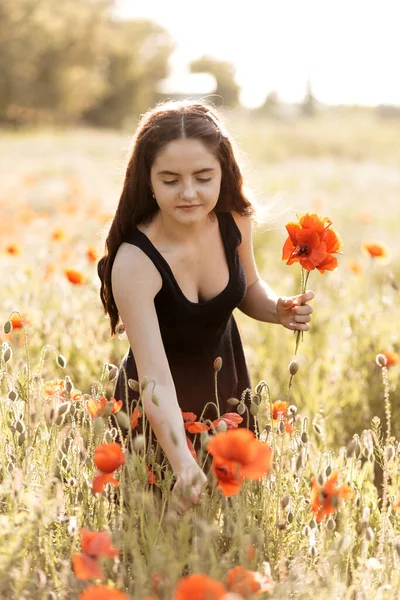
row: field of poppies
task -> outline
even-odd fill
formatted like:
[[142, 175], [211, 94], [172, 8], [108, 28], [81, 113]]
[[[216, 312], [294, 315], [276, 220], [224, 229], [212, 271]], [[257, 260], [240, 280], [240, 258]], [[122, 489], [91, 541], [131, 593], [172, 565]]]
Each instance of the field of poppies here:
[[[129, 344], [123, 332], [111, 340], [108, 320], [102, 312], [96, 266], [119, 195], [132, 133], [86, 130], [3, 132], [0, 201], [1, 330], [0, 334], [0, 598], [20, 600], [120, 600], [235, 600], [257, 598], [381, 600], [400, 599], [400, 244], [398, 121], [383, 120], [370, 111], [344, 110], [297, 121], [253, 121], [241, 114], [226, 115], [226, 124], [234, 134], [252, 197], [260, 208], [254, 243], [260, 274], [280, 295], [293, 295], [306, 287], [315, 291], [312, 329], [301, 337], [276, 325], [259, 323], [237, 313], [252, 381], [250, 418], [258, 420], [258, 436], [237, 425], [247, 416], [243, 398], [231, 399], [231, 411], [205, 422], [200, 414], [182, 413], [189, 447], [199, 435], [203, 447], [196, 457], [206, 470], [208, 480], [205, 501], [183, 516], [177, 515], [169, 493], [175, 476], [166, 462], [158, 463], [155, 452], [135, 430], [144, 415], [140, 400], [131, 414], [125, 414], [113, 392], [120, 361]], [[116, 441], [122, 432], [132, 440], [132, 453]], [[214, 365], [216, 384], [223, 365], [217, 356]], [[140, 391], [150, 384], [146, 380], [129, 384]]]

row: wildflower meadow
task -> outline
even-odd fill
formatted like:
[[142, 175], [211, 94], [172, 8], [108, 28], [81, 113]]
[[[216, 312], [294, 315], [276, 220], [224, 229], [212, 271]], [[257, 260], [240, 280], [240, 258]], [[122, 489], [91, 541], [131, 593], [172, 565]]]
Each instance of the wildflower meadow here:
[[[168, 463], [137, 433], [138, 423], [146, 418], [140, 399], [130, 414], [123, 412], [121, 398], [114, 398], [114, 385], [128, 342], [122, 327], [113, 339], [100, 302], [97, 263], [104, 250], [104, 237], [117, 204], [132, 133], [86, 129], [7, 132], [2, 136], [0, 217], [0, 597], [9, 600], [236, 600], [256, 598], [382, 600], [400, 599], [400, 244], [398, 121], [379, 119], [371, 110], [343, 110], [287, 123], [232, 113], [226, 117], [241, 153], [245, 177], [261, 211], [255, 231], [255, 253], [260, 274], [279, 295], [293, 295], [310, 288], [315, 294], [311, 331], [299, 335], [273, 324], [261, 324], [236, 311], [253, 386], [245, 392], [252, 401], [248, 412], [243, 398], [230, 398], [231, 412], [220, 414], [217, 397], [204, 399], [215, 404], [215, 420], [204, 420], [201, 414], [181, 413], [189, 445], [208, 478], [203, 501], [181, 517], [170, 498], [174, 475]], [[145, 380], [128, 382], [139, 393], [152, 384], [157, 404], [157, 383]], [[257, 435], [238, 425], [248, 418], [257, 420]], [[216, 391], [223, 362], [215, 356], [214, 371]], [[200, 436], [202, 449], [196, 454], [192, 444]]]

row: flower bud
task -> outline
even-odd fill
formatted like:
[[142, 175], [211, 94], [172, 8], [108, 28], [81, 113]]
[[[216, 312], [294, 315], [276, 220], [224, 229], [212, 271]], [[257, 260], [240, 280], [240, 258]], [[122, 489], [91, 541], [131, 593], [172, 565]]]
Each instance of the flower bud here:
[[4, 362], [8, 362], [11, 359], [12, 355], [12, 351], [11, 347], [7, 347], [3, 355]]
[[370, 508], [365, 506], [362, 512], [362, 520], [363, 526], [365, 526], [369, 524], [370, 516]]
[[152, 402], [152, 403], [158, 407], [160, 406], [158, 397], [153, 393], [151, 398]]
[[145, 436], [142, 434], [137, 434], [134, 438], [132, 444], [135, 451], [138, 452], [144, 448], [145, 442]]
[[65, 403], [62, 403], [58, 410], [57, 417], [61, 417], [63, 415], [68, 413], [70, 406], [71, 405], [67, 402], [63, 402]]
[[259, 408], [256, 404], [252, 402], [250, 407], [250, 411], [251, 415], [256, 416], [257, 416], [258, 412], [259, 412]]
[[232, 398], [234, 397], [227, 399], [227, 403], [233, 406], [237, 406], [239, 404], [239, 400], [236, 398]]
[[316, 424], [314, 424], [313, 427], [315, 432], [319, 435], [321, 434], [321, 428]]
[[128, 415], [123, 411], [117, 411], [119, 412], [115, 413], [115, 417], [120, 427], [123, 429], [129, 430], [130, 426], [130, 421]]
[[140, 391], [140, 387], [139, 382], [133, 379], [128, 379], [128, 387], [134, 391], [138, 392]]
[[5, 334], [9, 334], [12, 330], [13, 329], [12, 322], [9, 320], [5, 322], [3, 329]]
[[217, 357], [214, 361], [213, 364], [214, 370], [215, 372], [219, 372], [221, 370], [222, 366], [222, 359], [221, 357]]
[[292, 523], [294, 519], [294, 515], [293, 512], [289, 511], [287, 515], [287, 521], [290, 523]]
[[332, 472], [332, 468], [331, 465], [328, 465], [325, 470], [325, 474], [327, 478], [328, 477], [330, 476]]
[[108, 401], [103, 410], [103, 416], [104, 418], [108, 418], [111, 415], [113, 407], [113, 403], [112, 401]]
[[16, 390], [11, 390], [8, 395], [8, 399], [12, 401], [15, 401], [17, 398], [18, 397], [16, 392], [14, 391]]
[[289, 371], [292, 376], [293, 376], [298, 372], [299, 368], [299, 365], [296, 360], [292, 360], [289, 365]]
[[110, 382], [114, 380], [118, 375], [119, 371], [117, 367], [113, 365], [110, 371], [109, 372], [109, 380]]
[[94, 435], [97, 437], [101, 437], [103, 435], [104, 429], [104, 422], [103, 418], [99, 417], [96, 417], [94, 421], [93, 428]]
[[286, 429], [285, 422], [281, 420], [280, 422], [279, 420], [278, 429], [279, 433], [282, 435], [284, 434]]
[[386, 356], [381, 353], [380, 353], [376, 355], [375, 360], [376, 364], [380, 367], [385, 367], [387, 364], [387, 360]]
[[24, 423], [22, 421], [18, 420], [16, 424], [16, 430], [20, 433], [22, 433], [25, 429]]
[[65, 367], [67, 363], [66, 359], [63, 355], [59, 354], [58, 353], [57, 359], [57, 363], [61, 368], [65, 368]]
[[367, 541], [371, 543], [372, 542], [374, 541], [374, 533], [371, 527], [368, 527], [365, 532], [365, 536]]
[[290, 495], [286, 494], [282, 497], [281, 501], [281, 505], [282, 509], [284, 509], [289, 505], [290, 501]]
[[69, 376], [66, 376], [65, 379], [65, 392], [66, 390], [67, 394], [71, 394], [74, 388], [74, 387], [71, 380]]
[[205, 450], [207, 446], [210, 438], [210, 437], [207, 431], [202, 431], [200, 435], [200, 441], [201, 445]]
[[335, 530], [336, 526], [336, 524], [335, 520], [331, 517], [330, 516], [326, 524], [328, 530], [332, 531]]
[[18, 445], [21, 446], [23, 445], [26, 439], [26, 432], [24, 431], [22, 432], [21, 432], [18, 438]]
[[397, 554], [400, 559], [400, 538], [396, 538], [394, 541], [394, 546]]
[[217, 429], [216, 427], [217, 432], [222, 432], [227, 431], [228, 426], [227, 425], [226, 421], [222, 419], [218, 424]]
[[297, 407], [294, 405], [289, 405], [288, 409], [287, 410], [288, 415], [295, 415], [297, 412]]
[[141, 385], [141, 391], [143, 391], [147, 388], [148, 384], [148, 378], [149, 377], [145, 376], [142, 378]]
[[239, 415], [243, 415], [244, 414], [246, 409], [245, 410], [245, 405], [242, 401], [238, 404], [237, 409], [237, 411]]
[[393, 445], [389, 444], [385, 449], [385, 458], [387, 463], [389, 463], [393, 458], [395, 454], [395, 451]]
[[308, 435], [306, 431], [303, 431], [301, 435], [301, 441], [304, 445], [305, 444], [308, 442]]

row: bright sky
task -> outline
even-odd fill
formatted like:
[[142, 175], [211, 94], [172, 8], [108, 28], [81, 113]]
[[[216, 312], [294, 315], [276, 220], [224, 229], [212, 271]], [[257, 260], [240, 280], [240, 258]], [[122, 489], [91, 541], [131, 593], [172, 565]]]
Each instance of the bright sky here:
[[247, 0], [243, 1], [227, 0], [117, 0], [119, 7], [117, 14], [125, 18], [147, 18], [157, 22], [169, 31], [177, 46], [170, 63], [171, 72], [168, 90], [182, 92], [209, 92], [213, 89], [192, 90], [187, 86], [187, 63], [205, 54], [232, 62], [236, 68], [236, 81], [242, 87], [241, 102], [248, 106], [259, 106], [271, 90], [276, 90], [283, 101], [296, 102], [304, 97], [307, 79], [310, 73], [314, 95], [322, 102], [333, 104], [341, 103], [374, 105], [381, 103], [400, 104], [400, 0]]

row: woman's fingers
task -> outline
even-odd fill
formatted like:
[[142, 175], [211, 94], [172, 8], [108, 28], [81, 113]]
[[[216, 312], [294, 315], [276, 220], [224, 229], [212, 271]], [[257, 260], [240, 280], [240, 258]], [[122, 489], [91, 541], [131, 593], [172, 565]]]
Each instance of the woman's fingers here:
[[307, 323], [311, 321], [311, 316], [307, 315], [301, 315], [295, 314], [294, 319], [295, 322], [298, 323]]

